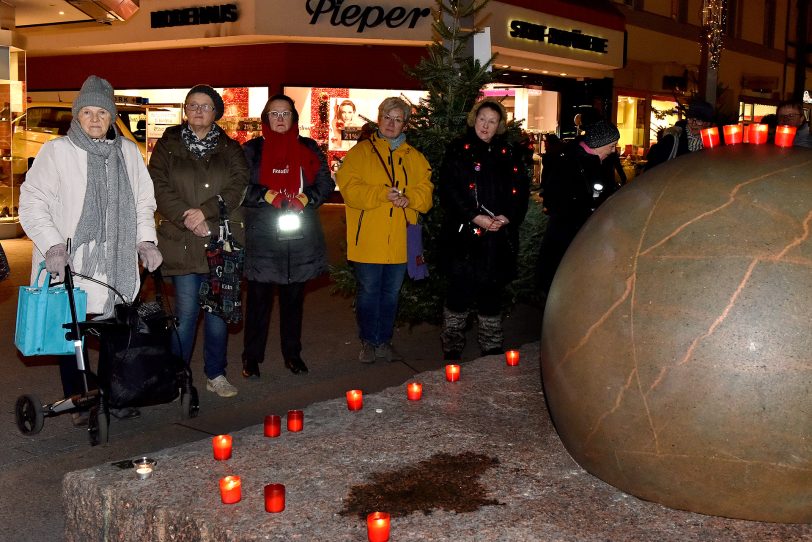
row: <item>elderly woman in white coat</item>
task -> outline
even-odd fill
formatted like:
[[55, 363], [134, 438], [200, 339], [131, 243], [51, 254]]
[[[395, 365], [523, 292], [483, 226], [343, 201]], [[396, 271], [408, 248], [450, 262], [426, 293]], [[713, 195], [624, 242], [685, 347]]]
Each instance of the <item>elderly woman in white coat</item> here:
[[[117, 112], [111, 85], [104, 79], [91, 75], [84, 83], [72, 107], [73, 119], [67, 135], [46, 143], [39, 152], [20, 190], [19, 216], [22, 227], [34, 244], [32, 259], [32, 281], [37, 274], [40, 263], [44, 260], [46, 268], [57, 282], [64, 280], [65, 265], [70, 263], [73, 271], [108, 284], [131, 301], [139, 289], [138, 260], [151, 272], [161, 264], [162, 256], [157, 248], [154, 215], [156, 206], [151, 179], [137, 146], [120, 135], [114, 127]], [[112, 289], [77, 277], [74, 284], [88, 293], [88, 314], [111, 316], [116, 299]], [[79, 375], [74, 356], [60, 356], [60, 370], [65, 397], [81, 392]], [[134, 417], [139, 414], [135, 408], [112, 412], [119, 417]], [[77, 411], [73, 416], [75, 426], [87, 423], [87, 415]], [[72, 239], [71, 253], [67, 248], [67, 239]]]

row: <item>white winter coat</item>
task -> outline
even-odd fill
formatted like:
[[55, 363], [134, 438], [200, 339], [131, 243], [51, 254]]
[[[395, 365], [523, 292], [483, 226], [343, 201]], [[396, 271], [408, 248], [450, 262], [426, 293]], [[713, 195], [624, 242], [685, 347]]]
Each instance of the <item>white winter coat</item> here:
[[[87, 152], [77, 147], [67, 136], [46, 142], [40, 150], [20, 189], [19, 210], [20, 222], [25, 232], [34, 244], [32, 259], [32, 283], [35, 279], [39, 265], [48, 249], [73, 237], [82, 212], [87, 182]], [[126, 169], [136, 204], [136, 244], [143, 241], [157, 242], [154, 218], [156, 207], [152, 181], [138, 148], [131, 140], [122, 139], [122, 150]], [[74, 285], [85, 290], [88, 295], [87, 313], [92, 314], [101, 314], [108, 295], [107, 288], [77, 277]], [[80, 272], [82, 265], [82, 250], [72, 246], [72, 270]], [[117, 248], [131, 252], [134, 272], [138, 273], [138, 258], [136, 246]], [[131, 300], [138, 290], [139, 282], [137, 278], [134, 292], [120, 292]], [[98, 272], [93, 278], [106, 283], [106, 275]], [[114, 216], [108, 216], [108, 220], [118, 218]]]

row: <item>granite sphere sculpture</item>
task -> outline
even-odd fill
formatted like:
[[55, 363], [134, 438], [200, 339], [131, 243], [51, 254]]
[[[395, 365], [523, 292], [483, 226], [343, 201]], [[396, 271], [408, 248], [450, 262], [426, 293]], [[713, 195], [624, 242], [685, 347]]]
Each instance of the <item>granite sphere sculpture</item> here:
[[590, 473], [630, 494], [674, 508], [734, 518], [787, 523], [812, 523], [812, 212], [812, 150], [761, 145], [737, 145], [693, 153], [656, 167], [622, 189], [594, 214], [572, 243], [554, 279], [544, 314], [541, 361], [544, 390], [554, 424], [571, 456]]

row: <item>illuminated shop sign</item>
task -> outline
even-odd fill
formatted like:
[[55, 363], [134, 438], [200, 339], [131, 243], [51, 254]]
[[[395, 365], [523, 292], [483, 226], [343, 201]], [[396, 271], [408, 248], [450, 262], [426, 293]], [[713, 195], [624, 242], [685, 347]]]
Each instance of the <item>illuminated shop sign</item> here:
[[579, 30], [564, 30], [513, 19], [510, 24], [510, 36], [544, 43], [604, 54], [608, 54], [608, 39], [584, 34]]
[[307, 12], [311, 17], [309, 23], [314, 26], [321, 19], [326, 20], [333, 26], [357, 27], [356, 32], [361, 33], [367, 28], [374, 28], [383, 24], [389, 28], [396, 28], [406, 25], [412, 30], [421, 18], [430, 16], [431, 11], [429, 7], [423, 8], [417, 7], [409, 9], [401, 6], [396, 6], [389, 9], [376, 5], [361, 6], [356, 4], [347, 3], [343, 0], [307, 0], [306, 7]]
[[151, 12], [151, 28], [158, 28], [219, 23], [233, 22], [237, 21], [239, 16], [236, 4], [226, 4], [217, 6], [206, 6], [181, 9], [157, 11]]

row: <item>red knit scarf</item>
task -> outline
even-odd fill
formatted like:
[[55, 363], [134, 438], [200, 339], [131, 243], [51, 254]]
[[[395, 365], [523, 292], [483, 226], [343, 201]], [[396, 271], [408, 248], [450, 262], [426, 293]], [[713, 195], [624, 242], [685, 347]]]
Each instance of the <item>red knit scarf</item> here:
[[291, 197], [301, 193], [301, 186], [300, 169], [307, 185], [312, 184], [320, 167], [319, 157], [310, 149], [298, 141], [299, 128], [297, 123], [292, 125], [290, 130], [283, 134], [271, 130], [267, 121], [263, 120], [262, 129], [264, 141], [262, 153], [259, 179], [261, 184], [271, 189]]

